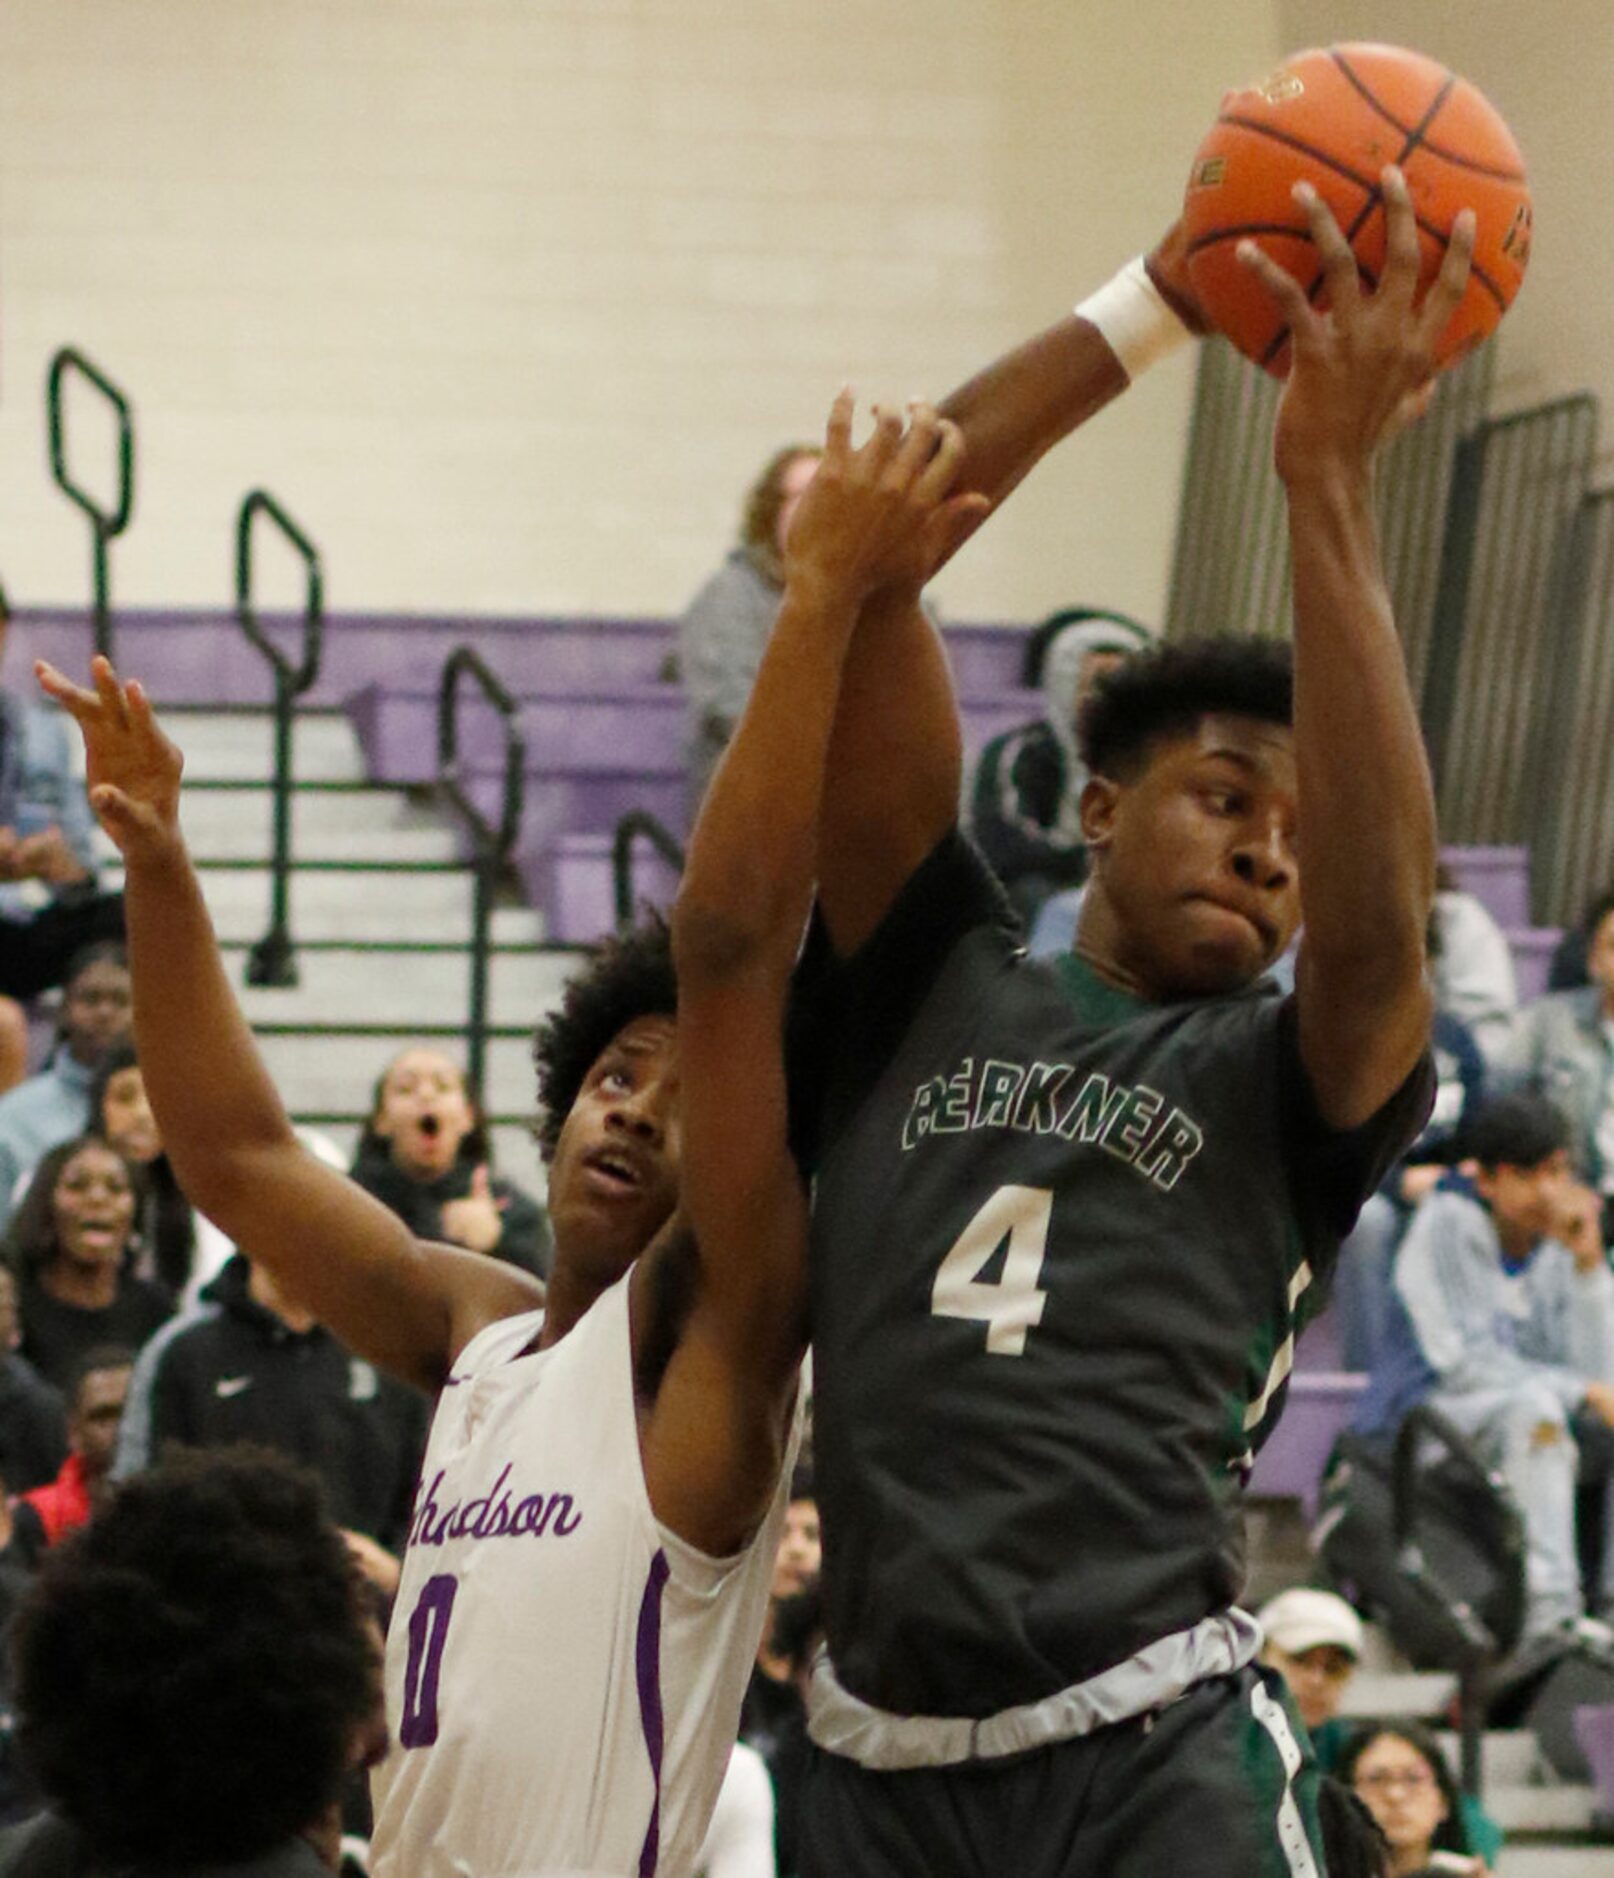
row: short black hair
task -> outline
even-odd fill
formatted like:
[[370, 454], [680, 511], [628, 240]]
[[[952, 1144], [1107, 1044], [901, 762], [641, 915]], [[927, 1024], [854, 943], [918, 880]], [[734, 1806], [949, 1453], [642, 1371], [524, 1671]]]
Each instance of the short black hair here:
[[1563, 1112], [1544, 1095], [1532, 1089], [1519, 1089], [1485, 1099], [1460, 1130], [1460, 1150], [1463, 1158], [1476, 1160], [1487, 1171], [1503, 1165], [1531, 1170], [1571, 1145], [1571, 1129]]
[[677, 992], [669, 925], [660, 914], [647, 913], [636, 926], [597, 947], [586, 966], [568, 982], [559, 1009], [537, 1027], [533, 1046], [537, 1077], [538, 1115], [534, 1130], [546, 1163], [555, 1153], [560, 1131], [591, 1067], [619, 1033], [637, 1018], [654, 1015], [676, 1016]]
[[240, 1447], [212, 1452], [181, 1451], [122, 1486], [95, 1520], [52, 1550], [17, 1615], [12, 1644], [22, 1747], [50, 1799], [105, 1860], [186, 1864], [253, 1858], [311, 1825], [339, 1794], [356, 1739], [378, 1700], [378, 1658], [362, 1582], [312, 1476], [270, 1453]]
[[1172, 642], [1131, 656], [1099, 681], [1083, 706], [1077, 730], [1082, 759], [1092, 773], [1124, 778], [1138, 768], [1157, 739], [1190, 734], [1206, 716], [1222, 712], [1287, 726], [1293, 718], [1292, 658], [1286, 642], [1227, 636], [1206, 636]]
[[137, 1353], [124, 1344], [101, 1344], [88, 1349], [77, 1357], [70, 1367], [65, 1399], [70, 1414], [76, 1414], [80, 1408], [85, 1384], [92, 1375], [134, 1367]]
[[69, 990], [82, 974], [95, 965], [107, 963], [128, 971], [128, 950], [122, 940], [104, 939], [90, 942], [79, 948], [70, 956], [61, 980], [64, 990]]

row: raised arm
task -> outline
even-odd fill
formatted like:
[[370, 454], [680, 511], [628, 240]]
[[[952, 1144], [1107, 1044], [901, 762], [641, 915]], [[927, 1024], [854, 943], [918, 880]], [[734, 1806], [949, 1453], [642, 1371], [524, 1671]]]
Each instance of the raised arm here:
[[791, 529], [783, 604], [744, 714], [703, 802], [673, 917], [678, 996], [682, 1210], [699, 1246], [699, 1288], [688, 1326], [666, 1373], [643, 1446], [653, 1506], [675, 1531], [713, 1553], [733, 1549], [762, 1516], [773, 1490], [806, 1333], [806, 1198], [788, 1146], [783, 1024], [788, 988], [812, 898], [826, 758], [841, 672], [861, 602], [917, 537], [934, 554], [974, 523], [985, 502], [947, 496], [963, 447], [957, 431], [921, 410], [907, 428], [894, 412], [880, 413], [870, 442], [851, 448], [851, 394], [842, 393], [829, 421], [825, 456]]
[[[932, 566], [912, 561], [897, 580], [871, 599], [847, 660], [833, 742], [823, 820], [819, 899], [836, 950], [850, 954], [872, 932], [910, 874], [958, 816], [963, 750], [950, 674], [936, 631], [919, 605], [919, 592], [962, 542], [954, 542]], [[963, 487], [998, 505], [1047, 452], [1120, 394], [1136, 374], [1204, 324], [1187, 281], [1181, 232], [1175, 226], [1144, 262], [1135, 262], [1069, 316], [1007, 353], [956, 390], [939, 409], [962, 430], [966, 447]]]
[[1389, 257], [1377, 291], [1363, 292], [1354, 257], [1328, 210], [1308, 185], [1296, 187], [1325, 267], [1330, 313], [1318, 314], [1294, 280], [1249, 243], [1240, 255], [1266, 282], [1291, 329], [1293, 365], [1276, 424], [1275, 459], [1286, 489], [1292, 550], [1295, 629], [1295, 735], [1304, 937], [1296, 976], [1301, 1053], [1325, 1120], [1344, 1129], [1366, 1121], [1400, 1086], [1427, 1045], [1433, 1010], [1426, 969], [1426, 932], [1434, 895], [1437, 827], [1428, 765], [1379, 557], [1372, 497], [1372, 462], [1379, 446], [1432, 392], [1435, 346], [1463, 293], [1473, 242], [1473, 216], [1460, 217], [1436, 283], [1418, 300], [1419, 243], [1413, 209], [1400, 172], [1384, 172]]
[[47, 666], [37, 668], [41, 684], [76, 718], [86, 742], [91, 805], [123, 855], [136, 1043], [145, 1082], [176, 1177], [188, 1198], [350, 1347], [419, 1387], [439, 1387], [454, 1355], [483, 1324], [533, 1305], [541, 1295], [536, 1283], [492, 1260], [417, 1241], [397, 1218], [353, 1183], [308, 1154], [298, 1142], [230, 987], [178, 822], [181, 755], [161, 731], [139, 683], [121, 684], [106, 659], [94, 660], [92, 690], [81, 689]]

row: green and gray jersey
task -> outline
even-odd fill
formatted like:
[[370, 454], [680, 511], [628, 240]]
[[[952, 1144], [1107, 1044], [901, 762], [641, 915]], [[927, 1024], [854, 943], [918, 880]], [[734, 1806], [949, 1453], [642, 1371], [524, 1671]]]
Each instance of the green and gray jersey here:
[[1293, 1003], [1267, 990], [1155, 1006], [1117, 992], [1076, 959], [1029, 960], [990, 870], [956, 832], [919, 869], [875, 936], [850, 962], [802, 968], [803, 1072], [814, 1118], [812, 1264], [816, 1481], [825, 1526], [828, 1643], [843, 1687], [892, 1712], [976, 1717], [1042, 1698], [1230, 1605], [1244, 1576], [1240, 1491], [1252, 1458], [1280, 1412], [1295, 1336], [1317, 1305], [1360, 1203], [1423, 1126], [1434, 1088], [1427, 1058], [1379, 1115], [1348, 1135], [1324, 1127], [1299, 1061]]

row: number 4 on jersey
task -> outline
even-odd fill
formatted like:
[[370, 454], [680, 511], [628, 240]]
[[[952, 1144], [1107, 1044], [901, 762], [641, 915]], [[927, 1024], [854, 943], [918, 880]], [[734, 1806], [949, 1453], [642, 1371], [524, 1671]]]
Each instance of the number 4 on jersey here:
[[[933, 1314], [987, 1323], [987, 1353], [1015, 1355], [1023, 1354], [1028, 1330], [1040, 1322], [1048, 1294], [1039, 1286], [1051, 1220], [1052, 1190], [1008, 1185], [998, 1188], [971, 1219], [942, 1262], [934, 1280], [931, 1304]], [[998, 1279], [981, 1278], [1007, 1237], [1008, 1247]]]

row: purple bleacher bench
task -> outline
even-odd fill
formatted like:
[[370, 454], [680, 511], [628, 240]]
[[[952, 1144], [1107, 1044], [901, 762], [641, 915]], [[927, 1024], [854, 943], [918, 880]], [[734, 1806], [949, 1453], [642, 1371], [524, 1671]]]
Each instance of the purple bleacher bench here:
[[1337, 1437], [1345, 1429], [1368, 1382], [1366, 1375], [1351, 1372], [1298, 1371], [1291, 1376], [1286, 1404], [1280, 1420], [1257, 1457], [1248, 1490], [1252, 1496], [1297, 1498], [1302, 1502], [1308, 1521], [1315, 1516], [1324, 1469]]

